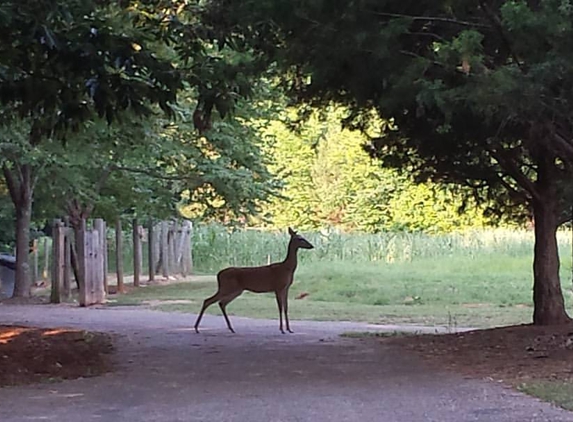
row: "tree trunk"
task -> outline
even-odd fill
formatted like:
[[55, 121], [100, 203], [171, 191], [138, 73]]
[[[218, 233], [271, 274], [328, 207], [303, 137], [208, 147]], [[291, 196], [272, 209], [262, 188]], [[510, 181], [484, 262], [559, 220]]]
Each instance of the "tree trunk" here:
[[21, 176], [15, 193], [14, 204], [16, 212], [16, 261], [14, 297], [29, 297], [31, 292], [31, 279], [29, 259], [30, 226], [31, 222], [32, 204], [32, 193], [31, 168], [27, 165], [21, 165], [20, 170]]
[[533, 321], [535, 325], [555, 325], [567, 323], [571, 321], [565, 309], [559, 274], [560, 265], [556, 235], [558, 225], [556, 208], [557, 200], [551, 195], [546, 195], [544, 201], [534, 204], [535, 237], [534, 258], [533, 268], [534, 272], [534, 286], [533, 290], [534, 308]]

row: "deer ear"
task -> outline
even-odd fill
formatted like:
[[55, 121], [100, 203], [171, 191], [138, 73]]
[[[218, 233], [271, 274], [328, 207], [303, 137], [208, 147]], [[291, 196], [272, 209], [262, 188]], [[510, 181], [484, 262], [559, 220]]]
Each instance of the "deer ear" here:
[[293, 229], [289, 227], [288, 230], [289, 235], [291, 236], [295, 236], [296, 234], [296, 233]]

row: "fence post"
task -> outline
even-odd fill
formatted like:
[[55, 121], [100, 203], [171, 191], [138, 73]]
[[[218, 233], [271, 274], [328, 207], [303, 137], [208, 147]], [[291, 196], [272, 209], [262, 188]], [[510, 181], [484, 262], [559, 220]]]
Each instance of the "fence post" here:
[[42, 274], [42, 278], [43, 280], [47, 280], [49, 271], [49, 256], [50, 254], [48, 244], [48, 238], [44, 237], [43, 241], [44, 259], [44, 268]]
[[169, 266], [170, 272], [174, 275], [178, 273], [177, 258], [176, 243], [176, 239], [178, 232], [178, 225], [177, 221], [173, 221], [169, 226], [168, 246]]
[[123, 256], [123, 247], [122, 226], [120, 217], [118, 217], [115, 224], [116, 251], [116, 263], [117, 285], [117, 293], [124, 293]]
[[91, 256], [92, 273], [93, 277], [91, 278], [93, 295], [92, 303], [102, 304], [105, 300], [104, 277], [104, 258], [105, 254], [104, 249], [104, 240], [100, 235], [100, 231], [96, 229], [92, 230], [93, 253]]
[[185, 277], [191, 273], [191, 243], [191, 237], [192, 223], [186, 220], [182, 226], [178, 259], [180, 263], [181, 274]]
[[66, 299], [69, 299], [71, 296], [71, 271], [72, 263], [71, 265], [72, 233], [72, 229], [65, 224], [64, 235], [64, 263], [63, 286], [63, 294]]
[[53, 255], [51, 286], [51, 290], [50, 303], [61, 303], [61, 290], [63, 281], [64, 267], [64, 257], [65, 253], [64, 244], [64, 229], [61, 220], [54, 220], [52, 227], [52, 234], [53, 242], [52, 240]]
[[148, 262], [149, 282], [153, 282], [155, 278], [155, 269], [154, 242], [153, 220], [150, 218], [148, 222]]
[[133, 257], [134, 279], [133, 283], [135, 288], [140, 286], [141, 261], [141, 245], [139, 233], [139, 229], [138, 222], [136, 218], [134, 218], [132, 223], [133, 237]]
[[38, 248], [39, 246], [38, 242], [39, 243], [37, 239], [34, 239], [32, 249], [33, 247], [32, 257], [33, 261], [32, 276], [32, 282], [35, 283], [38, 279], [39, 270], [38, 259], [39, 252]]
[[99, 236], [99, 247], [101, 255], [102, 255], [100, 259], [102, 264], [101, 273], [101, 282], [103, 285], [104, 292], [107, 294], [108, 293], [107, 272], [107, 253], [106, 230], [106, 225], [103, 219], [97, 218], [94, 222], [94, 229], [98, 232]]
[[168, 239], [169, 225], [167, 221], [163, 221], [161, 224], [161, 241], [160, 245], [161, 251], [161, 258], [162, 276], [167, 279], [169, 278], [169, 270], [170, 272], [169, 263], [169, 250]]
[[87, 272], [86, 263], [86, 223], [85, 219], [81, 219], [79, 230], [77, 230], [77, 237], [76, 241], [77, 253], [77, 258], [79, 281], [79, 300], [80, 306], [87, 306], [87, 299], [86, 276]]

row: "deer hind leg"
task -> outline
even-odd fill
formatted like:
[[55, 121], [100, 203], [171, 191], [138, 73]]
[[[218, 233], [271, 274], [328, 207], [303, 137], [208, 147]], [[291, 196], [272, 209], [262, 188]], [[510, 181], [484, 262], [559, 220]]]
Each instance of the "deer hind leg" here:
[[227, 314], [226, 311], [226, 306], [233, 300], [242, 294], [242, 290], [235, 292], [224, 297], [219, 301], [219, 305], [223, 315], [226, 321], [226, 323], [229, 329], [232, 333], [236, 333], [235, 332], [231, 324]]
[[285, 334], [284, 330], [283, 329], [283, 306], [284, 298], [282, 294], [282, 291], [275, 291], [275, 294], [278, 308], [279, 312], [279, 322], [280, 320], [279, 328], [281, 332], [281, 333]]
[[283, 294], [284, 306], [283, 304], [284, 310], [285, 320], [286, 324], [286, 328], [289, 333], [293, 333], [293, 332], [290, 327], [289, 319], [288, 314], [288, 288], [287, 288], [281, 293]]
[[206, 309], [214, 303], [220, 300], [222, 296], [220, 291], [218, 291], [218, 292], [204, 300], [203, 305], [194, 326], [196, 333], [200, 333], [199, 332], [198, 328], [204, 313]]

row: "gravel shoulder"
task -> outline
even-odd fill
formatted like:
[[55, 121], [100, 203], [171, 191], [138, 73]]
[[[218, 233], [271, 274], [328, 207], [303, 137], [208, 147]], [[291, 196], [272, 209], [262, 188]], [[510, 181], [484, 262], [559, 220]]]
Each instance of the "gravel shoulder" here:
[[[132, 308], [79, 309], [74, 307], [44, 305], [38, 306], [0, 305], [0, 324], [28, 325], [44, 327], [66, 327], [111, 333], [116, 341], [115, 371], [99, 377], [45, 384], [0, 389], [0, 420], [7, 422], [35, 420], [75, 421], [79, 420], [122, 421], [366, 421], [456, 421], [552, 421], [573, 421], [573, 414], [506, 388], [497, 383], [463, 377], [428, 366], [414, 355], [376, 340], [340, 338], [339, 334], [349, 331], [395, 330], [403, 327], [379, 327], [356, 323], [291, 321], [295, 334], [283, 335], [278, 332], [277, 321], [232, 317], [237, 334], [228, 333], [221, 317], [205, 315], [202, 334], [195, 334], [192, 329], [195, 315], [163, 312]], [[421, 331], [419, 327], [410, 327], [414, 331]]]

